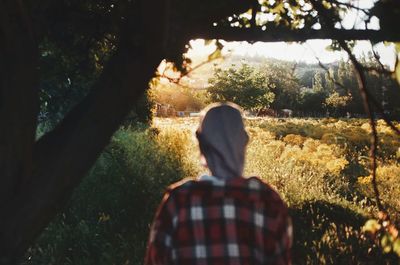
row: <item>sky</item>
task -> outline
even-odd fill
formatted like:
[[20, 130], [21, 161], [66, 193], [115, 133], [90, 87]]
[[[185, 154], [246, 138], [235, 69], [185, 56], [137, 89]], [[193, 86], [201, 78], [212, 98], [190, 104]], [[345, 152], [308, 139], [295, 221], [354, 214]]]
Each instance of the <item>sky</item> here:
[[[324, 63], [329, 63], [340, 60], [342, 58], [346, 60], [348, 55], [344, 52], [330, 51], [327, 48], [331, 41], [329, 40], [310, 40], [302, 44], [279, 42], [269, 43], [259, 42], [252, 44], [245, 42], [224, 42], [223, 56], [236, 55], [246, 56], [250, 58], [256, 56], [261, 56], [274, 58], [282, 60], [291, 61], [313, 63], [318, 63], [319, 60]], [[192, 48], [188, 51], [187, 55], [194, 60], [206, 57], [208, 54], [212, 53], [215, 48], [213, 44], [206, 46], [204, 40], [194, 40], [190, 43]], [[374, 46], [374, 50], [381, 56], [381, 61], [387, 65], [393, 67], [395, 60], [395, 51], [393, 45], [384, 45], [382, 42]], [[365, 54], [369, 51], [372, 51], [372, 47], [370, 43], [366, 41], [358, 41], [354, 49], [354, 53], [358, 56]]]
[[[338, 52], [328, 51], [327, 48], [331, 41], [329, 40], [309, 40], [303, 44], [295, 43], [287, 43], [283, 42], [265, 43], [259, 42], [252, 44], [245, 42], [224, 42], [223, 55], [227, 56], [230, 54], [235, 55], [248, 56], [250, 60], [254, 56], [259, 56], [270, 57], [282, 60], [312, 63], [318, 63], [318, 59], [323, 63], [329, 63], [343, 59], [347, 60], [347, 54], [344, 52]], [[212, 45], [205, 46], [204, 40], [195, 40], [190, 43], [191, 48], [187, 53], [189, 57], [195, 60], [206, 57], [216, 48]], [[396, 55], [393, 45], [386, 45], [380, 43], [374, 46], [374, 50], [379, 54], [383, 63], [393, 69], [395, 61]], [[352, 28], [365, 29], [365, 25], [362, 20], [360, 14], [356, 12], [349, 12], [343, 19], [342, 27], [348, 29]], [[370, 43], [366, 41], [358, 41], [353, 51], [358, 57], [373, 50]], [[374, 0], [353, 0], [360, 8], [369, 8], [373, 6]], [[379, 29], [379, 20], [374, 17], [367, 26], [370, 29]]]

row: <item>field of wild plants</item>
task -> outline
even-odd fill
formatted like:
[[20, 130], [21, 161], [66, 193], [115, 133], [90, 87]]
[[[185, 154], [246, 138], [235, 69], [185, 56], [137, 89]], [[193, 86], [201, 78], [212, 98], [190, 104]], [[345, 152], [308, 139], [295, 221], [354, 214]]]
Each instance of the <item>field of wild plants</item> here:
[[[288, 204], [291, 209], [295, 230], [294, 262], [300, 264], [398, 264], [392, 250], [400, 253], [399, 248], [379, 240], [371, 241], [367, 234], [361, 233], [366, 220], [378, 216], [371, 180], [369, 151], [370, 139], [370, 127], [367, 120], [355, 119], [285, 119], [258, 118], [246, 120], [247, 129], [251, 139], [247, 151], [245, 175], [258, 175], [277, 189]], [[383, 204], [390, 213], [392, 220], [398, 224], [400, 220], [400, 138], [380, 119], [378, 125], [379, 138], [377, 180]], [[173, 134], [177, 132], [192, 135], [197, 125], [197, 119], [157, 119], [154, 125], [163, 133]], [[197, 164], [198, 154], [194, 137], [186, 137], [190, 151], [184, 159], [192, 159], [193, 164]]]
[[[246, 126], [250, 137], [250, 141], [247, 152], [245, 175], [258, 175], [274, 186], [283, 196], [290, 205], [309, 200], [321, 200], [353, 202], [363, 206], [363, 211], [374, 211], [374, 195], [370, 187], [371, 182], [369, 148], [370, 142], [370, 127], [367, 120], [355, 119], [340, 120], [336, 119], [286, 119], [258, 118], [246, 120]], [[395, 215], [400, 213], [400, 138], [380, 119], [378, 123], [379, 140], [377, 177], [383, 203]], [[193, 136], [199, 121], [195, 118], [185, 119], [155, 119], [154, 126], [161, 134], [174, 135], [185, 134], [184, 140], [189, 151], [183, 159], [188, 163], [192, 163], [196, 170], [190, 174], [196, 175], [204, 169], [200, 168], [197, 161], [199, 156], [196, 146], [197, 142]], [[176, 144], [172, 140], [169, 144]]]
[[[278, 190], [289, 206], [294, 228], [293, 264], [399, 264], [400, 242], [394, 228], [390, 234], [378, 229], [386, 224], [379, 224], [371, 220], [377, 217], [378, 213], [371, 184], [369, 152], [369, 126], [367, 120], [353, 119], [265, 119], [246, 119], [247, 129], [251, 137], [247, 153], [246, 175], [258, 175]], [[170, 184], [185, 177], [195, 177], [204, 172], [199, 162], [199, 154], [194, 133], [198, 122], [198, 118], [178, 118], [174, 119], [154, 119], [152, 127], [122, 127], [114, 136], [111, 142], [74, 194], [68, 206], [50, 225], [28, 252], [22, 264], [63, 264], [67, 265], [112, 264], [142, 264], [150, 225], [156, 208], [166, 187]], [[400, 213], [400, 139], [382, 121], [378, 121], [379, 140], [378, 163], [378, 184], [384, 206], [389, 210], [392, 222], [399, 227]]]

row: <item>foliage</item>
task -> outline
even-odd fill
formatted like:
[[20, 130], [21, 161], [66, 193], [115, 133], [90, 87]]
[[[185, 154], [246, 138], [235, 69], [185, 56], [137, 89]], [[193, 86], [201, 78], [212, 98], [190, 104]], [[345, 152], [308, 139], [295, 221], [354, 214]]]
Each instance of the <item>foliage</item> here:
[[313, 82], [312, 89], [314, 93], [319, 93], [323, 91], [322, 77], [320, 73], [318, 72], [316, 73], [315, 73]]
[[[369, 133], [368, 121], [359, 119], [290, 119], [285, 121], [277, 119], [248, 119], [246, 122], [250, 138], [246, 159], [246, 175], [259, 175], [279, 191], [289, 205], [294, 225], [294, 263], [299, 264], [396, 264], [399, 260], [392, 251], [387, 253], [383, 251], [382, 244], [376, 244], [363, 230], [363, 226], [366, 221], [377, 214], [372, 193], [367, 193], [357, 179], [369, 173], [368, 155]], [[379, 162], [382, 167], [389, 167], [380, 176], [385, 176], [385, 183], [379, 182], [379, 186], [382, 191], [392, 187], [391, 192], [398, 187], [400, 166], [393, 160], [400, 145], [400, 141], [383, 122], [379, 120], [378, 129], [381, 140]], [[195, 119], [166, 120], [161, 118], [155, 123], [161, 130], [174, 128], [179, 130], [195, 127]], [[384, 200], [386, 206], [398, 204], [398, 194], [396, 190], [390, 195], [385, 195]], [[393, 211], [393, 218], [400, 220], [398, 212]], [[393, 241], [393, 251], [397, 246], [397, 241]], [[370, 184], [365, 184], [368, 190]]]
[[[382, 191], [381, 198], [385, 203], [390, 213], [400, 212], [400, 201], [397, 199], [400, 198], [400, 181], [398, 181], [398, 176], [400, 176], [400, 164], [394, 161], [395, 162], [389, 161], [392, 163], [387, 163], [379, 165], [377, 169], [377, 181], [378, 185]], [[357, 184], [362, 192], [367, 196], [373, 198], [374, 194], [371, 184], [372, 176], [368, 175], [369, 176], [359, 176]]]
[[299, 104], [298, 103], [298, 96], [300, 92], [300, 88], [299, 81], [297, 77], [294, 72], [296, 65], [292, 63], [280, 61], [272, 61], [272, 60], [265, 63], [260, 67], [260, 71], [266, 74], [269, 80], [272, 85], [272, 91], [275, 95], [275, 98], [270, 107], [276, 110], [281, 109], [297, 109]]
[[[398, 250], [398, 241], [383, 236], [369, 237], [371, 222], [363, 225], [377, 213], [373, 201], [373, 194], [370, 189], [369, 166], [365, 158], [368, 154], [368, 134], [370, 129], [366, 120], [310, 119], [292, 119], [285, 121], [277, 119], [247, 119], [246, 126], [251, 138], [247, 152], [246, 175], [259, 175], [279, 191], [289, 206], [294, 226], [294, 261], [298, 264], [394, 264], [400, 260], [392, 254]], [[63, 211], [29, 251], [23, 264], [141, 264], [148, 233], [148, 227], [165, 188], [168, 184], [184, 177], [194, 177], [204, 170], [198, 162], [197, 142], [192, 135], [198, 120], [194, 118], [179, 119], [154, 119], [154, 128], [144, 130], [126, 128], [119, 131], [74, 195], [67, 209]], [[378, 125], [381, 142], [378, 175], [378, 184], [381, 190], [388, 190], [383, 195], [384, 204], [392, 209], [394, 220], [400, 220], [398, 200], [400, 165], [395, 161], [400, 142], [381, 120]], [[391, 246], [387, 254], [384, 250], [384, 246]]]
[[[53, 126], [62, 119], [65, 114], [85, 96], [88, 92], [95, 79], [99, 73], [94, 67], [92, 58], [83, 57], [79, 54], [74, 54], [74, 49], [67, 51], [59, 47], [50, 40], [44, 40], [41, 45], [41, 54], [40, 61], [43, 72], [40, 87], [40, 105], [39, 122], [48, 124]], [[78, 72], [79, 65], [81, 68]]]
[[[62, 120], [64, 116], [88, 94], [111, 56], [115, 52], [120, 33], [120, 25], [132, 6], [132, 2], [124, 0], [117, 0], [118, 4], [101, 0], [94, 3], [87, 1], [62, 0], [56, 5], [51, 5], [40, 11], [37, 3], [33, 4], [35, 14], [45, 12], [47, 21], [46, 31], [39, 44], [41, 77], [40, 84], [40, 104], [39, 123], [50, 129]], [[133, 121], [146, 122], [150, 121], [151, 99], [146, 99], [147, 92], [143, 95], [129, 115], [128, 123]]]
[[315, 114], [324, 114], [323, 104], [326, 94], [322, 91], [320, 91], [316, 92], [311, 89], [305, 89], [300, 93], [299, 98], [299, 106], [298, 110], [303, 111], [301, 112], [306, 113], [305, 116], [315, 116]]
[[[115, 49], [115, 43], [118, 33], [118, 28], [116, 24], [124, 11], [111, 7], [106, 1], [100, 1], [96, 4], [85, 1], [76, 1], [64, 0], [55, 5], [50, 5], [45, 8], [33, 3], [33, 11], [36, 16], [45, 15], [46, 19], [45, 31], [39, 41], [41, 74], [40, 95], [41, 110], [40, 115], [40, 122], [46, 122], [53, 126], [87, 94], [100, 73], [111, 54]], [[127, 5], [122, 0], [121, 4]]]
[[[239, 69], [239, 65], [245, 62], [256, 71], [266, 76], [270, 90], [275, 96], [273, 102], [269, 105], [273, 110], [292, 109], [295, 116], [321, 116], [344, 117], [365, 117], [364, 108], [359, 92], [358, 84], [351, 63], [342, 60], [325, 65], [326, 69], [322, 69], [319, 64], [308, 64], [303, 62], [295, 63], [259, 56], [252, 57], [251, 60], [243, 56], [233, 55], [214, 63], [215, 67], [203, 65], [201, 70], [196, 69], [192, 74], [190, 83], [185, 81], [185, 85], [180, 87], [172, 83], [161, 82], [156, 86], [159, 91], [159, 101], [167, 103], [184, 110], [187, 105], [204, 106], [209, 100], [201, 88], [190, 89], [191, 84], [200, 83], [206, 87], [205, 81], [208, 77], [212, 77], [215, 71], [222, 71], [232, 68]], [[400, 92], [394, 79], [374, 71], [367, 71], [367, 85], [376, 100], [380, 103], [389, 117], [393, 119], [400, 117]], [[359, 58], [367, 68], [379, 69], [380, 65], [375, 57], [370, 53]], [[215, 96], [211, 101], [217, 100]], [[181, 100], [175, 99], [179, 96]], [[234, 97], [233, 93], [230, 98]]]
[[330, 110], [333, 113], [342, 113], [341, 117], [343, 115], [343, 111], [348, 104], [352, 99], [352, 97], [353, 96], [349, 95], [340, 96], [338, 92], [334, 92], [328, 96], [325, 100], [325, 105], [329, 111]]
[[185, 144], [187, 140], [188, 134], [184, 132], [175, 132], [171, 134], [165, 131], [160, 133], [156, 130], [146, 130], [126, 128], [118, 131], [110, 144], [100, 157], [86, 178], [75, 192], [67, 207], [49, 226], [38, 240], [35, 246], [29, 249], [24, 264], [142, 264], [150, 224], [156, 208], [167, 185], [172, 183], [184, 177], [188, 177], [196, 174], [189, 162], [181, 158], [187, 156], [188, 148]]
[[[295, 64], [270, 58], [256, 57], [249, 61], [244, 57], [238, 56], [234, 56], [225, 62], [217, 64], [218, 69], [229, 69], [230, 64], [239, 64], [245, 61], [252, 67], [266, 75], [268, 79], [272, 91], [275, 95], [274, 101], [269, 105], [273, 110], [288, 109], [293, 110], [294, 115], [301, 116], [365, 117], [364, 108], [359, 92], [359, 88], [351, 62], [339, 61], [326, 65], [327, 69], [323, 69], [317, 64], [299, 63]], [[394, 79], [377, 72], [371, 71], [367, 71], [367, 85], [374, 97], [382, 106], [389, 117], [393, 119], [400, 117], [400, 92]], [[374, 56], [370, 53], [360, 58], [360, 59], [366, 67], [373, 69], [379, 69], [379, 64]]]
[[268, 108], [274, 99], [274, 95], [271, 91], [272, 86], [267, 76], [262, 72], [247, 64], [242, 64], [240, 68], [232, 67], [226, 70], [218, 68], [214, 71], [214, 76], [209, 80], [210, 86], [207, 90], [210, 95], [211, 100], [217, 102], [230, 101], [240, 105], [245, 109], [250, 110], [257, 110], [263, 108]]
[[153, 90], [148, 89], [144, 93], [138, 100], [137, 102], [128, 115], [125, 119], [122, 125], [125, 126], [130, 126], [128, 125], [134, 126], [138, 124], [144, 123], [147, 124], [151, 124], [151, 123], [153, 116], [154, 107], [156, 99], [152, 91]]

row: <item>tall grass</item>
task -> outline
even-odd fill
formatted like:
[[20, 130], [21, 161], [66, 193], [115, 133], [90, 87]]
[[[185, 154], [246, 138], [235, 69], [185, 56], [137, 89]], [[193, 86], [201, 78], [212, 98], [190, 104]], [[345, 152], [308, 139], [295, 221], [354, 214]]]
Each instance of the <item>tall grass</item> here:
[[49, 226], [36, 243], [28, 252], [23, 264], [125, 264], [142, 264], [150, 224], [158, 204], [166, 187], [170, 184], [187, 176], [193, 176], [197, 173], [185, 158], [188, 150], [185, 139], [188, 134], [178, 132], [174, 135], [163, 132], [159, 133], [155, 130], [137, 130], [128, 128], [119, 130], [82, 183], [75, 192], [67, 207]]
[[[370, 187], [368, 150], [369, 146], [369, 127], [366, 120], [304, 119], [280, 120], [276, 119], [247, 120], [247, 129], [251, 137], [246, 156], [245, 175], [258, 175], [277, 189], [289, 206], [294, 223], [294, 236], [295, 242], [293, 251], [295, 264], [398, 264], [399, 260], [393, 253], [383, 253], [381, 248], [360, 231], [366, 220], [374, 216], [377, 212], [374, 201], [374, 195]], [[399, 201], [400, 165], [396, 154], [400, 147], [400, 139], [380, 121], [378, 127], [380, 138], [378, 180], [385, 205], [392, 210], [394, 219], [400, 219], [399, 210]], [[196, 120], [158, 120], [161, 130], [187, 130], [196, 126]]]
[[[245, 171], [246, 175], [258, 175], [277, 189], [289, 206], [294, 225], [294, 264], [399, 264], [399, 259], [392, 253], [384, 254], [378, 245], [361, 232], [363, 224], [376, 213], [373, 195], [370, 185], [370, 178], [368, 154], [368, 123], [364, 120], [305, 120], [293, 119], [287, 120], [262, 119], [246, 121], [251, 140], [248, 147]], [[166, 187], [171, 183], [185, 177], [195, 177], [203, 170], [198, 162], [199, 155], [194, 134], [198, 119], [155, 119], [155, 128], [143, 130], [127, 128], [118, 131], [109, 145], [78, 189], [67, 207], [46, 230], [27, 254], [23, 264], [142, 264], [150, 224], [157, 206]], [[381, 141], [379, 152], [378, 182], [385, 205], [391, 209], [394, 219], [399, 219], [400, 177], [399, 155], [400, 141], [380, 121], [378, 128]]]

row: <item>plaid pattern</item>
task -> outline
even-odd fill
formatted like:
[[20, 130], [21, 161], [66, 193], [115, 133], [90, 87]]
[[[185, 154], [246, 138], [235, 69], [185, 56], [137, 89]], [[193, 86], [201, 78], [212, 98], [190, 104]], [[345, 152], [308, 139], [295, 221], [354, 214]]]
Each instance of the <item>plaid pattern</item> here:
[[194, 180], [180, 182], [169, 187], [158, 210], [151, 230], [145, 264], [150, 265], [172, 264], [189, 265], [223, 264], [240, 265], [277, 264], [290, 264], [290, 251], [292, 238], [291, 225], [286, 206], [277, 193], [269, 186], [256, 177], [246, 179], [238, 178], [226, 181], [216, 180], [212, 181]]

